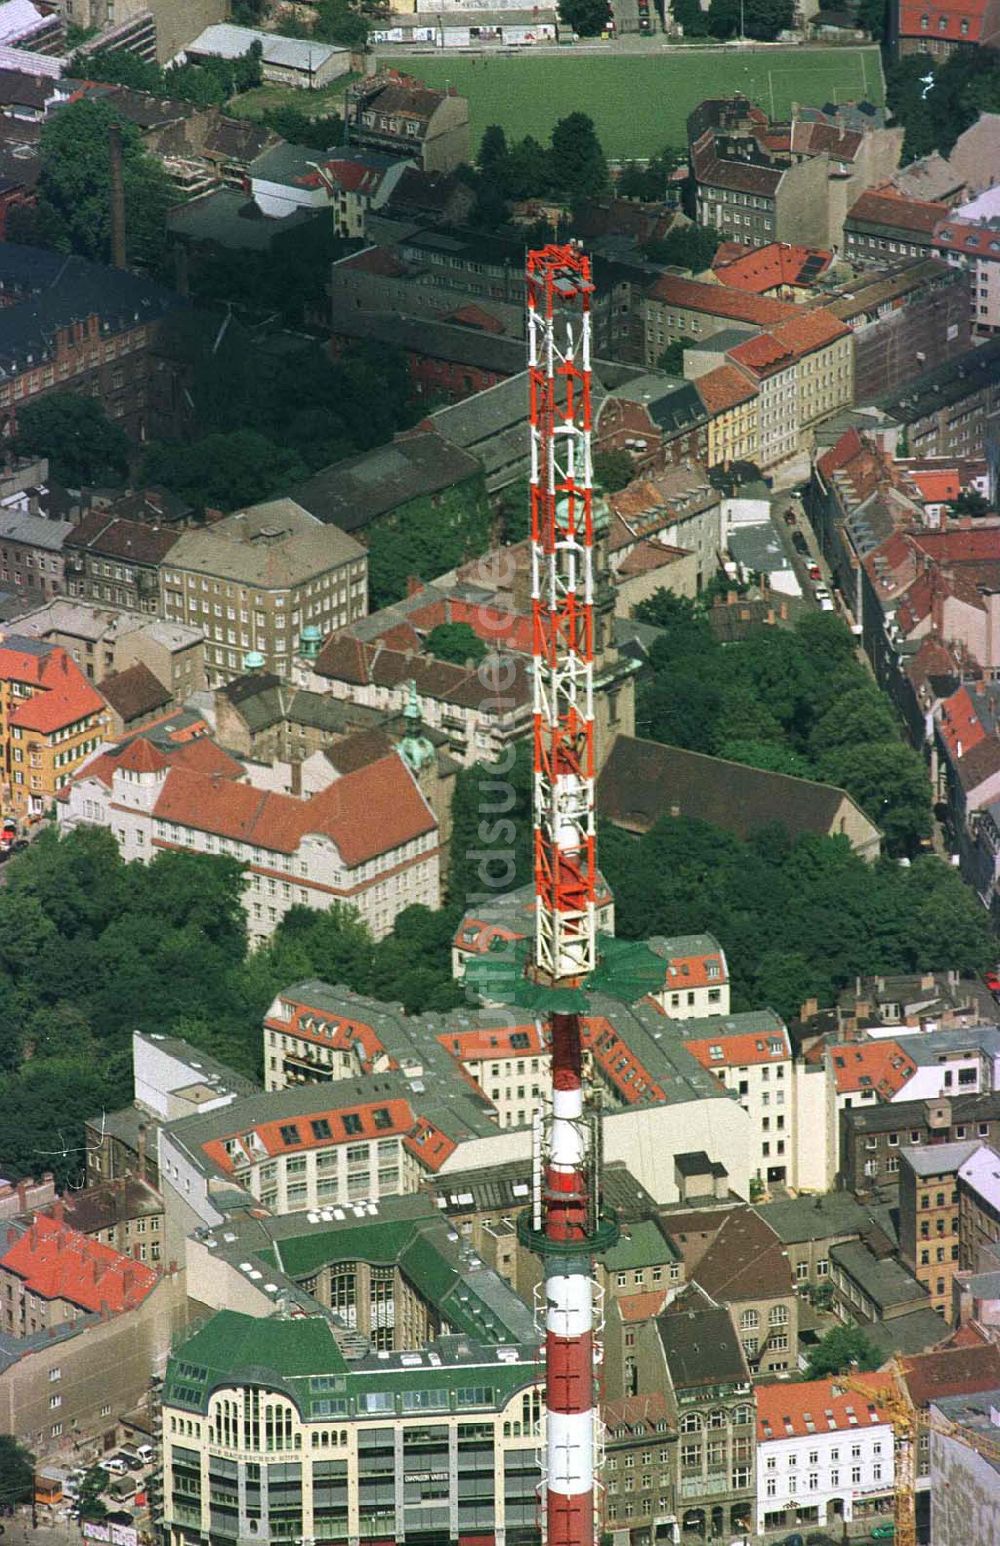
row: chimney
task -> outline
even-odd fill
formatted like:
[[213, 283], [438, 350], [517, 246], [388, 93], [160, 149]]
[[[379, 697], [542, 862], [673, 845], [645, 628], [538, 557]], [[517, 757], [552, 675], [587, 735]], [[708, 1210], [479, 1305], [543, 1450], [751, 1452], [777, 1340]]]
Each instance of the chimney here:
[[290, 788], [292, 796], [301, 797], [302, 793], [302, 764], [300, 759], [296, 758], [291, 760], [290, 765]]
[[53, 1205], [51, 1212], [51, 1216], [55, 1222], [61, 1224], [64, 1220], [64, 1204], [62, 1198], [57, 1198]]
[[109, 149], [111, 188], [111, 266], [120, 269], [126, 268], [125, 213], [123, 170], [123, 154], [121, 125], [114, 121], [109, 127]]
[[145, 1181], [147, 1168], [147, 1129], [145, 1123], [140, 1123], [138, 1127], [136, 1173], [139, 1180]]
[[419, 576], [411, 574], [407, 576], [407, 589], [406, 593], [408, 597], [419, 594], [424, 588], [424, 583]]

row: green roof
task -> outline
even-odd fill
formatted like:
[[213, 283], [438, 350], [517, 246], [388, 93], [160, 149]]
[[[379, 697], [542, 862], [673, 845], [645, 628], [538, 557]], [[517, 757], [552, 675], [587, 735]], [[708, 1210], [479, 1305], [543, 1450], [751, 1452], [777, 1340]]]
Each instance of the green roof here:
[[586, 982], [585, 990], [551, 990], [531, 981], [524, 973], [532, 943], [528, 937], [508, 942], [467, 963], [464, 978], [465, 983], [483, 998], [493, 1002], [502, 1001], [535, 1011], [587, 1012], [586, 991], [601, 992], [625, 1004], [635, 1003], [647, 995], [663, 988], [665, 976], [664, 960], [643, 942], [621, 940], [601, 933], [598, 937], [599, 964]]
[[169, 1363], [164, 1389], [164, 1402], [203, 1409], [208, 1396], [216, 1385], [241, 1376], [259, 1376], [279, 1384], [302, 1377], [342, 1375], [348, 1368], [333, 1335], [331, 1324], [325, 1317], [257, 1318], [224, 1309], [214, 1315], [176, 1350]]
[[603, 1254], [602, 1260], [607, 1270], [616, 1271], [642, 1268], [677, 1260], [680, 1254], [666, 1238], [654, 1220], [643, 1220], [631, 1224], [623, 1228], [617, 1244]]
[[[383, 1266], [400, 1260], [422, 1220], [418, 1219], [368, 1220], [356, 1227], [337, 1228], [290, 1237], [279, 1242], [280, 1262], [274, 1249], [258, 1252], [260, 1256], [294, 1278], [307, 1276], [322, 1266], [340, 1261], [359, 1260]], [[435, 1214], [429, 1206], [425, 1218], [430, 1219]]]

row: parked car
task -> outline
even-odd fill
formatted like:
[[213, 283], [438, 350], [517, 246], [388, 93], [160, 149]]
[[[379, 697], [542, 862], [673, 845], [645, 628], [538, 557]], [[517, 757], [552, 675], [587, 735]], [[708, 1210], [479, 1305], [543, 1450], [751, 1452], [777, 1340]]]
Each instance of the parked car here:
[[809, 549], [806, 540], [801, 531], [797, 530], [792, 533], [792, 543], [797, 552], [807, 558], [809, 554]]
[[1000, 995], [1000, 973], [995, 969], [984, 972], [984, 980], [985, 984], [991, 993], [995, 995]]
[[119, 1476], [124, 1475], [128, 1469], [126, 1462], [121, 1456], [115, 1454], [109, 1458], [102, 1460], [101, 1464], [104, 1469], [109, 1472]]
[[871, 1533], [872, 1540], [893, 1540], [895, 1536], [895, 1527], [893, 1522], [879, 1523], [873, 1527]]
[[781, 1542], [777, 1543], [777, 1546], [805, 1546], [805, 1538], [800, 1532], [794, 1532], [784, 1538]]
[[141, 1443], [136, 1448], [136, 1453], [143, 1464], [150, 1464], [153, 1460], [155, 1456], [155, 1451], [153, 1446], [147, 1443]]

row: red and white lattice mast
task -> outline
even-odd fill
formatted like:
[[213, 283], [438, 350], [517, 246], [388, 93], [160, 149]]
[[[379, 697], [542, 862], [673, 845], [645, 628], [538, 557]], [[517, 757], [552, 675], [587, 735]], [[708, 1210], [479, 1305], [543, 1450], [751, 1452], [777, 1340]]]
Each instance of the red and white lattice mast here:
[[595, 1481], [598, 1424], [595, 1406], [595, 1299], [593, 1256], [612, 1242], [618, 1231], [600, 1212], [600, 1133], [584, 1099], [581, 1023], [576, 993], [596, 965], [596, 880], [593, 723], [594, 609], [590, 303], [593, 290], [589, 259], [573, 244], [530, 252], [527, 267], [531, 445], [531, 512], [534, 684], [534, 869], [536, 893], [535, 955], [530, 974], [540, 987], [553, 990], [549, 1018], [552, 1077], [551, 1110], [537, 1125], [534, 1208], [521, 1233], [544, 1261], [546, 1429], [544, 1480], [546, 1546], [593, 1546], [596, 1538]]

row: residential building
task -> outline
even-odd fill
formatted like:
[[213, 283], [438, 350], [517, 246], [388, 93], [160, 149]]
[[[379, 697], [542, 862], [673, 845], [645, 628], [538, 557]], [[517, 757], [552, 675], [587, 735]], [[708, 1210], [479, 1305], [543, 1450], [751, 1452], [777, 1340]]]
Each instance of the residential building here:
[[992, 0], [986, 0], [973, 6], [957, 4], [952, 0], [937, 0], [933, 5], [919, 0], [894, 0], [893, 15], [896, 45], [900, 55], [929, 54], [933, 60], [942, 61], [954, 52], [993, 47], [1000, 41], [1000, 11]]
[[184, 532], [172, 546], [159, 578], [165, 621], [199, 627], [205, 636], [206, 672], [210, 685], [234, 679], [250, 664], [279, 675], [287, 675], [305, 628], [319, 629], [321, 637], [342, 628], [367, 613], [367, 558], [361, 544], [335, 525], [327, 525], [291, 498], [283, 498], [252, 506], [200, 530]]
[[267, 217], [281, 219], [300, 209], [330, 209], [336, 236], [353, 240], [366, 234], [369, 214], [383, 207], [401, 176], [407, 163], [366, 149], [334, 153], [318, 148], [281, 142], [255, 158], [249, 169], [251, 195], [258, 209]]
[[979, 1394], [948, 1397], [933, 1401], [929, 1409], [931, 1427], [929, 1476], [931, 1499], [931, 1525], [936, 1546], [962, 1546], [970, 1540], [992, 1540], [1000, 1534], [1000, 1387]]
[[173, 702], [171, 694], [144, 664], [136, 664], [121, 672], [112, 673], [103, 679], [100, 692], [108, 707], [108, 737], [116, 740], [161, 717]]
[[631, 456], [636, 476], [653, 474], [687, 462], [704, 463], [707, 449], [708, 412], [699, 393], [692, 384], [656, 372], [641, 375], [612, 389], [604, 400], [597, 415], [594, 430], [595, 454], [613, 451], [626, 451]]
[[968, 271], [971, 297], [971, 325], [977, 337], [988, 337], [1000, 331], [1000, 209], [992, 217], [976, 219], [961, 209], [938, 220], [933, 233], [934, 247], [950, 265]]
[[675, 1517], [673, 1487], [676, 1465], [677, 1432], [668, 1419], [666, 1398], [661, 1392], [627, 1397], [604, 1403], [602, 1413], [605, 1430], [602, 1528], [610, 1533], [614, 1546], [649, 1546], [660, 1537], [660, 1526], [668, 1526]]
[[833, 1245], [857, 1239], [876, 1240], [891, 1248], [894, 1236], [891, 1211], [888, 1206], [860, 1202], [848, 1192], [831, 1190], [825, 1193], [780, 1198], [756, 1205], [756, 1211], [775, 1232], [784, 1247], [796, 1285], [800, 1292], [814, 1291], [828, 1283], [830, 1275], [830, 1251]]
[[848, 211], [844, 227], [844, 257], [853, 264], [883, 266], [901, 257], [925, 258], [935, 254], [934, 231], [941, 221], [949, 216], [951, 205], [942, 202], [922, 200], [905, 196], [891, 182], [866, 190]]
[[943, 1399], [960, 1396], [970, 1396], [1000, 1387], [1000, 1348], [973, 1331], [972, 1336], [965, 1332], [960, 1342], [958, 1333], [946, 1346], [902, 1358], [902, 1383], [911, 1406], [920, 1421], [917, 1444], [916, 1486], [918, 1493], [930, 1490], [930, 1459], [931, 1437], [928, 1428], [932, 1404], [936, 1405]]
[[186, 58], [196, 61], [207, 59], [233, 60], [245, 56], [255, 43], [260, 47], [263, 79], [272, 84], [314, 90], [329, 85], [331, 81], [348, 72], [350, 65], [350, 50], [311, 38], [299, 39], [221, 21], [208, 26], [184, 46]]
[[690, 1257], [686, 1246], [688, 1217], [683, 1213], [665, 1213], [660, 1221], [679, 1249], [688, 1281], [696, 1286], [709, 1303], [726, 1306], [739, 1337], [747, 1365], [753, 1375], [770, 1376], [796, 1368], [798, 1351], [799, 1302], [787, 1256], [777, 1234], [752, 1208], [741, 1206], [717, 1209], [713, 1221], [710, 1212], [700, 1222], [713, 1222], [708, 1246]]
[[[641, 476], [607, 498], [611, 526], [607, 533], [607, 564], [615, 580], [628, 575], [628, 564], [644, 551], [693, 555], [697, 592], [716, 574], [722, 537], [722, 500], [703, 463], [686, 463], [657, 474]], [[620, 733], [629, 734], [624, 724], [619, 725]]]
[[931, 1296], [933, 1308], [950, 1321], [952, 1314], [952, 1281], [959, 1264], [959, 1201], [958, 1176], [964, 1163], [981, 1145], [980, 1140], [967, 1140], [958, 1143], [936, 1144], [928, 1148], [901, 1146], [899, 1154], [899, 1238], [901, 1259]]
[[163, 1273], [40, 1214], [31, 1220], [5, 1223], [0, 1251], [0, 1284], [3, 1290], [2, 1369], [0, 1373], [0, 1432], [20, 1439], [39, 1458], [92, 1442], [103, 1451], [116, 1442], [119, 1418], [147, 1399], [150, 1381], [162, 1375], [172, 1339], [185, 1323], [186, 1309], [182, 1275], [170, 1269]]
[[110, 716], [105, 701], [63, 649], [10, 633], [0, 644], [0, 716], [3, 764], [2, 787], [4, 813], [21, 822], [38, 820], [50, 809], [57, 794], [105, 738]]
[[647, 287], [642, 300], [644, 359], [648, 369], [654, 368], [666, 347], [674, 341], [697, 342], [734, 326], [749, 336], [761, 328], [771, 326], [795, 315], [796, 309], [793, 303], [671, 274], [663, 274]]
[[758, 1182], [776, 1184], [794, 1180], [794, 1122], [792, 1077], [792, 1051], [786, 1028], [774, 1014], [765, 1011], [756, 1017], [761, 1021], [759, 1031], [727, 1036], [725, 1025], [720, 1026], [717, 1036], [698, 1042], [688, 1042], [689, 1049], [702, 1065], [716, 1076], [726, 1089], [733, 1091], [750, 1116], [757, 1140], [752, 1160]]
[[844, 791], [820, 783], [767, 772], [689, 751], [622, 735], [617, 738], [597, 786], [598, 811], [614, 824], [634, 833], [647, 832], [666, 814], [711, 822], [745, 839], [756, 829], [775, 823], [783, 824], [791, 837], [806, 832], [847, 836], [854, 850], [871, 861], [880, 853], [880, 833]]
[[909, 455], [958, 457], [973, 459], [983, 456], [986, 420], [1000, 405], [1000, 339], [994, 338], [924, 373], [890, 393], [880, 395], [874, 405], [895, 420], [906, 433]]
[[[755, 1392], [757, 1413], [757, 1531], [816, 1526], [836, 1529], [868, 1518], [874, 1523], [892, 1501], [894, 1476], [894, 1435], [890, 1419], [875, 1403], [837, 1381], [826, 1379], [793, 1384], [757, 1385]], [[872, 1376], [871, 1385], [878, 1386], [880, 1377]]]
[[85, 823], [109, 827], [125, 858], [149, 861], [163, 848], [229, 854], [245, 865], [244, 902], [250, 935], [255, 941], [268, 938], [289, 908], [298, 905], [324, 910], [337, 901], [356, 908], [377, 939], [390, 932], [397, 913], [416, 902], [434, 908], [440, 904], [438, 829], [434, 815], [404, 759], [394, 751], [375, 762], [337, 778], [332, 766], [328, 785], [304, 799], [243, 783], [245, 768], [211, 745], [199, 759], [213, 771], [197, 771], [193, 755], [180, 762], [139, 735], [110, 749], [85, 767], [67, 790], [58, 814], [64, 829]]
[[152, 1265], [155, 1271], [163, 1255], [163, 1233], [164, 1211], [163, 1200], [150, 1184], [136, 1177], [124, 1177], [78, 1191], [68, 1191], [61, 1197], [38, 1210], [54, 1222], [111, 1248], [121, 1256]]
[[179, 302], [177, 295], [134, 273], [35, 248], [5, 243], [0, 244], [0, 279], [7, 301], [0, 315], [0, 360], [4, 376], [0, 389], [0, 426], [9, 437], [15, 433], [17, 413], [22, 405], [53, 391], [81, 391], [98, 399], [108, 415], [135, 441], [144, 438], [153, 423], [153, 347], [160, 322]]
[[764, 111], [741, 96], [703, 101], [688, 118], [687, 130], [690, 162], [695, 183], [697, 220], [718, 229], [727, 239], [757, 247], [774, 242], [830, 248], [840, 247], [846, 211], [864, 189], [890, 176], [898, 165], [902, 144], [899, 127], [887, 128], [884, 114], [869, 103], [847, 104], [835, 109], [796, 108], [791, 122], [770, 123]]
[[743, 371], [734, 365], [726, 363], [717, 366], [697, 378], [696, 387], [708, 417], [706, 463], [709, 468], [741, 461], [760, 464], [760, 393], [758, 385]]
[[721, 243], [712, 262], [712, 271], [720, 283], [751, 293], [799, 302], [808, 300], [814, 295], [814, 287], [828, 269], [833, 259], [833, 251], [784, 242], [772, 242], [762, 246], [747, 246], [739, 242]]
[[889, 1167], [889, 1159], [897, 1159], [900, 1147], [961, 1142], [974, 1139], [982, 1140], [995, 1148], [1000, 1140], [1000, 1094], [989, 1092], [925, 1100], [899, 1102], [847, 1109], [841, 1113], [841, 1183], [857, 1195], [879, 1195], [895, 1197], [898, 1185], [898, 1164]]
[[423, 171], [448, 172], [471, 159], [468, 101], [451, 88], [446, 92], [435, 91], [412, 77], [393, 70], [383, 70], [349, 87], [345, 102], [346, 143], [418, 160]]
[[0, 512], [0, 580], [5, 587], [27, 592], [35, 592], [42, 598], [51, 598], [66, 591], [64, 543], [73, 529], [70, 522], [47, 518], [15, 508]]
[[832, 1309], [847, 1324], [861, 1324], [879, 1349], [889, 1356], [893, 1350], [908, 1351], [922, 1350], [943, 1340], [947, 1332], [947, 1321], [932, 1309], [926, 1289], [908, 1269], [880, 1242], [869, 1243], [863, 1240], [835, 1245], [831, 1249]]
[[792, 349], [775, 340], [771, 334], [762, 332], [729, 350], [729, 359], [743, 370], [756, 387], [758, 394], [758, 464], [764, 468], [770, 468], [795, 456], [802, 449], [797, 416], [797, 359]]
[[7, 1181], [0, 1184], [0, 1219], [4, 1220], [45, 1208], [57, 1198], [53, 1172], [46, 1172], [36, 1180], [29, 1176], [15, 1183]]
[[1000, 1158], [996, 1148], [980, 1141], [958, 1166], [957, 1177], [959, 1254], [961, 1271], [978, 1271], [985, 1256], [987, 1264], [997, 1255], [1000, 1236]]
[[119, 673], [137, 665], [145, 666], [168, 692], [172, 701], [182, 705], [192, 694], [202, 691], [206, 684], [204, 633], [201, 628], [157, 619], [145, 621], [130, 617], [121, 620], [114, 639], [114, 666]]
[[815, 425], [853, 404], [853, 338], [850, 328], [828, 311], [819, 309], [781, 322], [728, 349], [727, 356], [757, 386], [759, 434], [758, 459], [762, 467], [772, 467], [810, 446]]
[[237, 756], [264, 764], [301, 762], [357, 732], [371, 732], [384, 718], [375, 711], [331, 696], [293, 687], [277, 676], [264, 672], [253, 672], [235, 679], [214, 690], [214, 730], [220, 746]]
[[827, 310], [851, 327], [854, 334], [854, 401], [865, 404], [887, 393], [901, 391], [914, 376], [968, 350], [971, 344], [969, 278], [963, 270], [945, 265], [933, 257], [906, 260], [898, 266], [857, 274], [827, 301]]
[[707, 1306], [700, 1296], [685, 1295], [655, 1321], [655, 1330], [646, 1341], [639, 1371], [646, 1390], [665, 1392], [669, 1419], [679, 1432], [674, 1491], [679, 1529], [707, 1536], [739, 1533], [752, 1530], [755, 1504], [755, 1414], [753, 1386], [747, 1364], [727, 1309]]
[[178, 539], [177, 531], [95, 510], [85, 515], [64, 541], [67, 587], [70, 596], [98, 603], [109, 603], [138, 613], [157, 614], [160, 603], [160, 567]]

